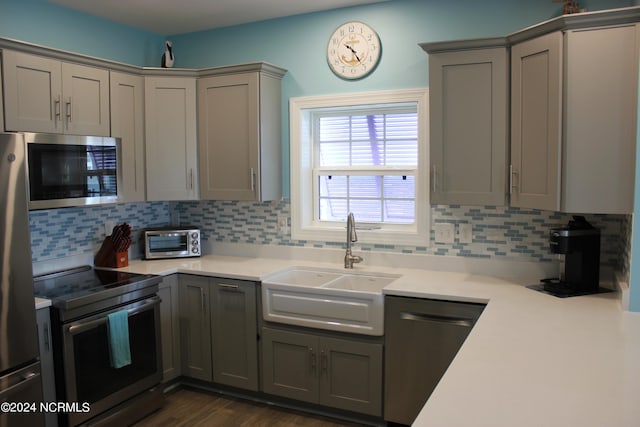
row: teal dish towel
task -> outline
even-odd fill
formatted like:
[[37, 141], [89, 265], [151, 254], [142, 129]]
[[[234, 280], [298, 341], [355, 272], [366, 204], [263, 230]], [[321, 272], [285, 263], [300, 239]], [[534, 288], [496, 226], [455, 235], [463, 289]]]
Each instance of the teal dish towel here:
[[128, 310], [122, 310], [108, 315], [108, 333], [110, 357], [111, 366], [117, 369], [131, 364], [131, 358], [129, 334], [128, 321]]

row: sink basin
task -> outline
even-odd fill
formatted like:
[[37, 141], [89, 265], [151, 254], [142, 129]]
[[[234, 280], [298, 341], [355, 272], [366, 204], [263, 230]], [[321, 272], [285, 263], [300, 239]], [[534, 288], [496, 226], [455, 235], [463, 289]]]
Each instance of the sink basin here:
[[362, 275], [344, 275], [323, 285], [324, 288], [339, 289], [361, 292], [368, 292], [381, 293], [383, 288], [398, 278], [396, 277], [385, 277]]
[[263, 319], [267, 321], [331, 330], [369, 335], [382, 335], [384, 312], [382, 289], [401, 276], [377, 273], [346, 272], [342, 270], [331, 270], [306, 267], [293, 267], [275, 273], [265, 278], [262, 282]]

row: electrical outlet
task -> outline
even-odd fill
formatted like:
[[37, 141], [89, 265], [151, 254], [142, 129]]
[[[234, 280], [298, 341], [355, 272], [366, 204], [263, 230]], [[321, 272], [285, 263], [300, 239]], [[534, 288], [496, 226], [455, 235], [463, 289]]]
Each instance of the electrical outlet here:
[[455, 225], [452, 223], [437, 223], [433, 225], [434, 229], [434, 235], [435, 233], [434, 239], [436, 243], [454, 243], [455, 231]]
[[461, 223], [459, 224], [458, 225], [458, 239], [460, 243], [472, 243], [473, 237], [473, 228], [472, 224], [468, 223]]
[[288, 234], [289, 232], [289, 220], [287, 216], [283, 215], [278, 215], [277, 220], [277, 229], [279, 234], [284, 235]]

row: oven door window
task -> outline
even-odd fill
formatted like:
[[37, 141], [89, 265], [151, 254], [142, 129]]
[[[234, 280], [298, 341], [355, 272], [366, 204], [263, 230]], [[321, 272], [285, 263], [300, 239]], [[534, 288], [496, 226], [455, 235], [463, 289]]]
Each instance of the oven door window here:
[[172, 234], [152, 235], [148, 236], [148, 248], [151, 253], [155, 253], [178, 252], [178, 253], [187, 252], [188, 244], [188, 235], [185, 233], [170, 233]]
[[111, 367], [109, 352], [108, 335], [106, 323], [102, 324], [73, 336], [73, 343], [77, 401], [93, 403], [145, 378], [158, 372], [156, 349], [155, 310], [147, 310], [128, 317], [131, 358], [132, 364], [118, 369]]

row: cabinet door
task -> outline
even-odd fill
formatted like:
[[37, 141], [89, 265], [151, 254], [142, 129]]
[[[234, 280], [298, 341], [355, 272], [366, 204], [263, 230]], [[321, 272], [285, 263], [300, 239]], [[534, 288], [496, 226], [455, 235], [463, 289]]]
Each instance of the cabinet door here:
[[256, 299], [256, 284], [252, 282], [220, 279], [212, 279], [210, 287], [211, 297], [211, 318], [213, 373], [214, 382], [251, 390], [258, 391], [258, 365]]
[[180, 330], [181, 346], [182, 350], [181, 357], [182, 372], [185, 376], [212, 382], [211, 350], [208, 279], [203, 277], [184, 275], [179, 275]]
[[108, 70], [62, 62], [62, 97], [64, 132], [68, 134], [110, 136], [109, 94], [109, 74]]
[[[36, 317], [38, 333], [39, 348], [39, 352], [41, 367], [41, 374], [43, 393], [43, 402], [56, 402], [54, 367], [51, 330], [50, 312], [49, 308], [43, 308], [36, 311]], [[57, 415], [53, 412], [45, 414], [45, 422], [47, 427], [53, 427], [58, 426]]]
[[178, 280], [177, 275], [172, 275], [163, 278], [159, 286], [158, 294], [161, 299], [160, 309], [162, 344], [163, 376], [163, 382], [169, 381], [181, 375], [180, 357], [180, 334], [179, 299]]
[[511, 202], [511, 206], [557, 211], [560, 206], [560, 175], [562, 78], [562, 32], [555, 32], [512, 46], [511, 75], [512, 79], [511, 110]]
[[111, 127], [112, 136], [121, 138], [123, 179], [123, 200], [126, 202], [145, 201], [145, 168], [144, 135], [144, 77], [116, 72], [110, 72]]
[[640, 46], [638, 23], [606, 28], [593, 28], [567, 31], [565, 35], [565, 112], [562, 185], [562, 210], [569, 212], [608, 213], [624, 214], [633, 212], [635, 173], [635, 156], [638, 85], [638, 50]]
[[320, 341], [320, 404], [333, 407], [376, 416], [382, 415], [382, 354], [383, 348], [381, 344], [359, 342], [348, 340], [323, 337]]
[[258, 192], [259, 162], [258, 156], [259, 132], [259, 73], [244, 73], [239, 74], [209, 77], [198, 80], [199, 148], [201, 198], [213, 200], [256, 200]]
[[196, 89], [195, 78], [161, 77], [146, 77], [145, 82], [145, 106], [147, 197], [148, 201], [195, 200], [198, 196], [196, 117]]
[[432, 167], [431, 202], [441, 204], [495, 205], [504, 205], [506, 201], [507, 145], [508, 113], [508, 65], [506, 47], [438, 53], [429, 55], [430, 109], [430, 152]]
[[5, 127], [6, 131], [18, 131], [62, 133], [61, 106], [62, 87], [61, 82], [61, 65], [59, 61], [7, 50], [2, 51], [3, 61]]
[[263, 391], [270, 394], [282, 396], [302, 401], [318, 403], [318, 357], [317, 353], [318, 343], [318, 338], [312, 335], [267, 328], [263, 328], [261, 337], [263, 354], [262, 361]]

